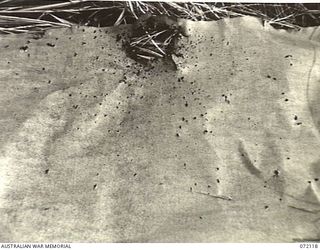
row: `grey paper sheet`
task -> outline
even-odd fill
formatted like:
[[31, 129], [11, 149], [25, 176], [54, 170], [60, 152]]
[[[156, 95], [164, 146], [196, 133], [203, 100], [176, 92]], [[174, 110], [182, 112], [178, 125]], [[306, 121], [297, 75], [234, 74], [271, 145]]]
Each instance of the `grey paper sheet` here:
[[28, 35], [14, 35], [2, 36], [0, 42], [0, 147], [0, 242], [285, 242], [320, 239], [320, 211], [320, 105], [320, 33], [318, 28], [307, 28], [297, 32], [289, 32], [262, 25], [257, 19], [246, 17], [210, 22], [187, 22], [189, 36], [179, 40], [179, 51], [184, 57], [173, 56], [177, 70], [169, 63], [158, 63], [154, 69], [146, 69], [126, 56], [117, 37], [130, 31], [130, 26], [103, 29], [83, 27], [48, 31], [43, 38], [35, 39]]

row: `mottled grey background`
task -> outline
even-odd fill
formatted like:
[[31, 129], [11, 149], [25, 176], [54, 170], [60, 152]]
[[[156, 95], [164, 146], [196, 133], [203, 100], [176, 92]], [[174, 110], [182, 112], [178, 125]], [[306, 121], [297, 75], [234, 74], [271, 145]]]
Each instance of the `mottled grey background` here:
[[319, 28], [310, 28], [295, 32], [289, 32], [262, 25], [257, 19], [247, 17], [213, 22], [187, 22], [190, 36], [181, 39], [179, 52], [183, 57], [174, 56], [177, 71], [170, 64], [159, 63], [152, 69], [146, 69], [127, 57], [117, 39], [118, 34], [129, 34], [130, 26], [103, 29], [83, 27], [48, 31], [41, 39], [34, 39], [29, 35], [14, 35], [2, 36], [0, 42], [0, 147], [0, 242], [254, 242], [287, 242], [320, 238], [319, 222], [320, 208], [320, 155], [320, 115]]

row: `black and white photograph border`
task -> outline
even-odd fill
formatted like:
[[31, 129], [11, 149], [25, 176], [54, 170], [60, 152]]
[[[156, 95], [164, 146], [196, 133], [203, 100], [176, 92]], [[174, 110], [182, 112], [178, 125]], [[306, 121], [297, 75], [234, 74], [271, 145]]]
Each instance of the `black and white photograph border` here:
[[96, 248], [109, 246], [105, 243], [117, 243], [115, 247], [132, 247], [139, 242], [139, 248], [150, 246], [144, 243], [225, 243], [208, 247], [233, 247], [227, 243], [258, 243], [250, 247], [258, 247], [263, 243], [285, 243], [296, 248], [318, 248], [320, 235], [320, 2], [254, 2], [120, 1], [90, 0], [2, 0], [0, 6], [0, 248], [83, 248], [76, 243], [90, 243]]

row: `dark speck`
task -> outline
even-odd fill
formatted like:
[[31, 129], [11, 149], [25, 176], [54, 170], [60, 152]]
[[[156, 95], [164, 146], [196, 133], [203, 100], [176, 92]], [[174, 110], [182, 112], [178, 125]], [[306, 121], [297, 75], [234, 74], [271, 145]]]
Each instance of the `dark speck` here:
[[19, 48], [21, 49], [19, 50], [23, 51], [27, 51], [28, 47], [29, 46], [23, 46]]
[[55, 44], [49, 43], [45, 44], [50, 47], [55, 47]]

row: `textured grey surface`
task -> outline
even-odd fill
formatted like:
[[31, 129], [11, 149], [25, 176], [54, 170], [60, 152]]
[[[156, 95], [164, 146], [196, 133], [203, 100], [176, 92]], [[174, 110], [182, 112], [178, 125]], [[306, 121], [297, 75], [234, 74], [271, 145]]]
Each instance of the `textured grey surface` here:
[[187, 22], [190, 36], [180, 41], [182, 57], [174, 57], [178, 67], [176, 71], [168, 65], [156, 65], [155, 69], [146, 71], [126, 56], [116, 37], [131, 27], [99, 29], [81, 27], [70, 30], [53, 30], [37, 41], [26, 35], [5, 36], [0, 39], [0, 90], [0, 146], [0, 241], [29, 242], [44, 241], [57, 242], [291, 242], [298, 239], [319, 239], [319, 207], [320, 149], [319, 130], [320, 112], [319, 31], [315, 28], [290, 33], [262, 26], [255, 18], [239, 18], [215, 22]]

